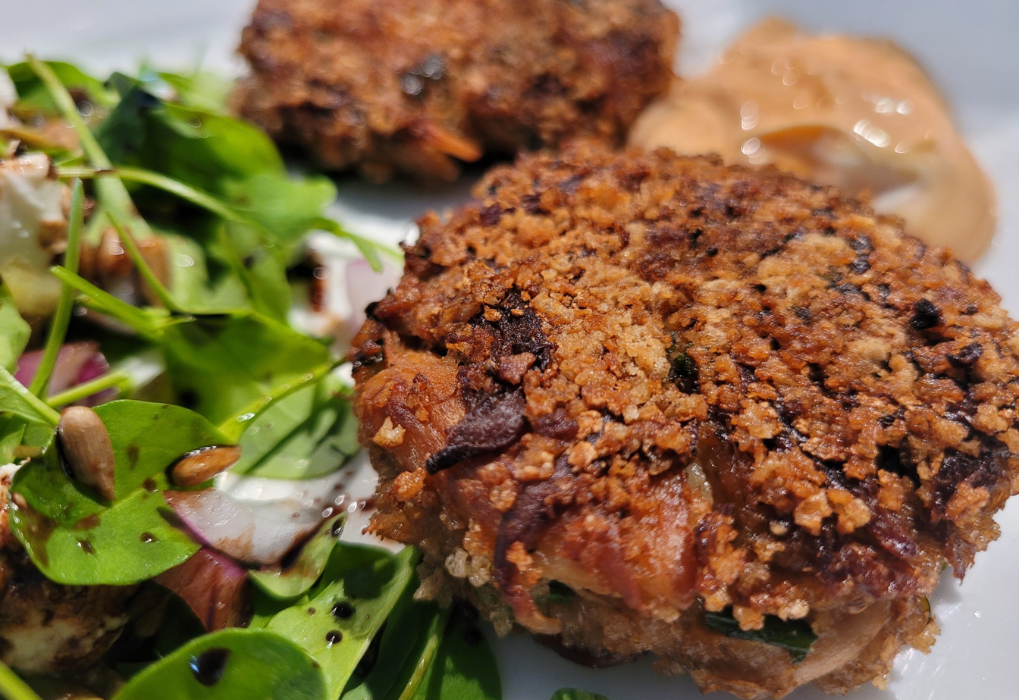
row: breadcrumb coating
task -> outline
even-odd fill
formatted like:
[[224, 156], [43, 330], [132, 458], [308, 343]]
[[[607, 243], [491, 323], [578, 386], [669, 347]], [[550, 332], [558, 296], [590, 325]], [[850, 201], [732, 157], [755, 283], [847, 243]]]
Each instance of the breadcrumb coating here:
[[[1015, 410], [1019, 386], [1019, 336], [992, 289], [942, 249], [931, 249], [859, 202], [772, 170], [757, 172], [666, 152], [613, 154], [584, 145], [557, 154], [523, 155], [514, 166], [495, 168], [476, 188], [476, 200], [445, 217], [425, 215], [399, 288], [371, 308], [353, 350], [361, 435], [381, 476], [373, 531], [423, 548], [425, 589], [452, 586], [504, 630], [516, 624], [598, 664], [653, 651], [663, 671], [689, 672], [704, 689], [726, 689], [746, 698], [780, 696], [809, 681], [835, 693], [884, 676], [904, 643], [926, 649], [936, 632], [926, 601], [946, 561], [959, 577], [999, 531], [992, 518], [1019, 484], [1019, 439]], [[802, 664], [776, 646], [726, 636], [705, 625], [705, 611], [731, 613], [743, 630], [761, 629], [770, 617], [807, 620], [819, 638]], [[548, 594], [563, 583], [574, 593], [564, 601]]]
[[564, 138], [587, 137], [619, 146], [643, 106], [668, 87], [679, 28], [678, 18], [657, 0], [260, 0], [242, 37], [240, 51], [251, 67], [251, 76], [241, 83], [234, 100], [241, 114], [259, 124], [278, 140], [299, 146], [325, 166], [338, 169], [356, 167], [367, 179], [383, 181], [398, 173], [451, 181], [459, 173], [459, 161], [476, 161], [485, 151], [504, 152], [559, 144]]

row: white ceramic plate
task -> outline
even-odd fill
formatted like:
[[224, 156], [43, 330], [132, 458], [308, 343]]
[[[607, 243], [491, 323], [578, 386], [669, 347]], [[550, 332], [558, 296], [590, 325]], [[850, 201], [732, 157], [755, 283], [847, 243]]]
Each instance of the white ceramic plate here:
[[[1009, 0], [956, 2], [928, 0], [855, 0], [839, 3], [810, 0], [713, 0], [709, 2], [673, 1], [684, 22], [679, 71], [690, 75], [704, 68], [738, 33], [766, 14], [782, 15], [810, 29], [890, 36], [918, 55], [950, 98], [973, 150], [997, 186], [1000, 220], [996, 241], [975, 269], [995, 286], [1014, 315], [1019, 312], [1019, 109], [1019, 3]], [[144, 57], [161, 66], [188, 67], [200, 57], [205, 66], [226, 71], [241, 70], [232, 52], [253, 0], [89, 0], [0, 0], [0, 61], [14, 61], [23, 49], [45, 57], [64, 57], [100, 71], [115, 67], [130, 70]], [[1012, 665], [1019, 639], [1019, 504], [1015, 501], [998, 519], [1003, 532], [960, 584], [946, 577], [933, 602], [943, 633], [929, 656], [910, 651], [900, 654], [887, 691], [868, 686], [851, 694], [848, 700], [1010, 700], [1019, 696]], [[507, 700], [545, 700], [559, 687], [573, 686], [603, 693], [613, 700], [637, 698], [696, 698], [701, 696], [689, 678], [659, 678], [648, 661], [606, 670], [588, 670], [571, 664], [519, 634], [495, 642]], [[464, 197], [464, 185], [443, 193], [424, 193], [405, 186], [374, 187], [353, 180], [342, 182], [337, 214], [356, 231], [394, 241], [406, 234], [411, 221], [428, 207], [443, 207]], [[791, 700], [818, 700], [826, 696], [811, 688], [793, 693]]]

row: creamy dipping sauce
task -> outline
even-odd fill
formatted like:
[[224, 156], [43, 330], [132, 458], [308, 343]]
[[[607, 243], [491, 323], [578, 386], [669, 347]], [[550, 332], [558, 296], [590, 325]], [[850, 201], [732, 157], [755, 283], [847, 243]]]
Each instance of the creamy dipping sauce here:
[[869, 198], [876, 211], [902, 216], [908, 231], [930, 244], [949, 247], [962, 261], [973, 262], [987, 247], [996, 226], [993, 189], [954, 127], [947, 104], [915, 59], [890, 41], [833, 36], [808, 36], [786, 21], [765, 20], [741, 37], [709, 74], [690, 80], [676, 80], [669, 93], [648, 107], [631, 131], [630, 144], [647, 150], [664, 146], [684, 155], [716, 152], [729, 164], [758, 165], [769, 164], [815, 182], [834, 185], [855, 196]]

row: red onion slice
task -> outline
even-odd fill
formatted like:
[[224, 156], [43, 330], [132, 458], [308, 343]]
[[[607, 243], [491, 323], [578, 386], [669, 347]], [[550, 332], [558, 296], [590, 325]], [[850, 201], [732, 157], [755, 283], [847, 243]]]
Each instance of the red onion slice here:
[[217, 488], [199, 491], [168, 491], [164, 493], [168, 503], [202, 543], [243, 563], [265, 565], [277, 564], [288, 552], [312, 534], [321, 523], [322, 511], [320, 507], [302, 508], [291, 501], [253, 502], [239, 502]]
[[[49, 395], [57, 394], [78, 385], [95, 379], [107, 373], [110, 368], [105, 358], [99, 351], [97, 342], [77, 342], [63, 345], [59, 351], [49, 387]], [[43, 356], [43, 350], [36, 350], [23, 354], [18, 361], [18, 367], [15, 378], [24, 385], [29, 385], [34, 378]], [[111, 392], [101, 392], [80, 403], [93, 406], [113, 398]]]
[[196, 615], [209, 632], [244, 624], [248, 611], [247, 571], [227, 556], [204, 547], [184, 563], [155, 577], [156, 582], [177, 594]]

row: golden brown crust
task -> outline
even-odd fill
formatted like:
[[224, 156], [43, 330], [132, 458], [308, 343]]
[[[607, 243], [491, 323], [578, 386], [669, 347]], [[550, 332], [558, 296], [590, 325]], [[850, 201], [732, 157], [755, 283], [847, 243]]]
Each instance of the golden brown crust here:
[[457, 160], [475, 161], [485, 149], [500, 152], [557, 144], [565, 137], [586, 136], [618, 145], [641, 109], [668, 86], [678, 32], [678, 19], [657, 0], [586, 0], [582, 3], [559, 0], [260, 0], [239, 49], [252, 68], [251, 77], [242, 82], [235, 100], [241, 113], [280, 140], [300, 146], [328, 168], [357, 167], [368, 179], [385, 180], [397, 171], [427, 178], [454, 179], [458, 171]]
[[[508, 604], [515, 622], [539, 634], [562, 634], [571, 645], [604, 652], [609, 636], [573, 634], [570, 621], [536, 601], [536, 591], [554, 579], [648, 623], [675, 625], [693, 645], [696, 611], [729, 608], [745, 630], [761, 627], [765, 615], [808, 619], [818, 631], [826, 619], [892, 605], [903, 622], [832, 674], [828, 689], [881, 675], [901, 644], [927, 645], [927, 620], [915, 612], [947, 559], [959, 576], [998, 531], [991, 518], [1013, 490], [1019, 468], [1015, 407], [1019, 384], [1019, 340], [995, 293], [942, 250], [928, 249], [890, 220], [835, 192], [776, 173], [727, 168], [708, 158], [683, 159], [667, 152], [615, 155], [580, 147], [558, 155], [523, 156], [515, 166], [495, 169], [476, 189], [478, 200], [449, 217], [425, 216], [399, 289], [375, 306], [355, 345], [358, 416], [381, 477], [375, 532], [422, 548], [431, 565], [463, 568], [491, 617]], [[688, 669], [702, 685], [720, 684], [751, 698], [755, 693], [714, 671], [699, 674], [688, 649], [639, 637], [619, 653], [655, 650], [669, 666]], [[790, 671], [786, 681], [751, 684], [778, 695], [807, 680]]]

